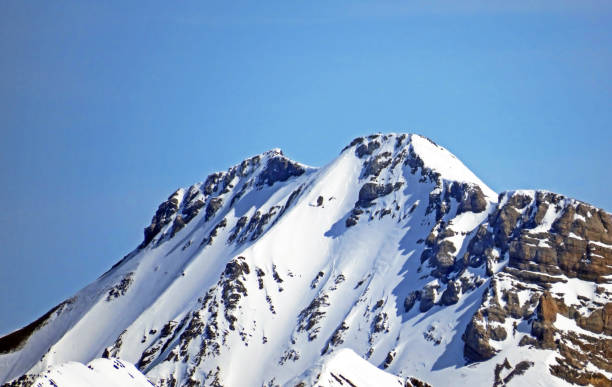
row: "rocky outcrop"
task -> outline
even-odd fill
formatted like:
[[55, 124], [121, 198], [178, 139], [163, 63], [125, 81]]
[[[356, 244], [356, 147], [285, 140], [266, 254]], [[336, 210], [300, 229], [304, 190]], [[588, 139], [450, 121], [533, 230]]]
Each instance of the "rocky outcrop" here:
[[373, 183], [369, 182], [364, 184], [361, 188], [359, 192], [359, 198], [355, 206], [364, 207], [369, 207], [375, 199], [385, 196], [396, 190], [400, 189], [402, 185], [402, 182], [382, 184]]
[[288, 180], [289, 178], [302, 175], [305, 171], [304, 167], [286, 158], [280, 152], [280, 156], [272, 157], [268, 160], [264, 170], [259, 175], [257, 185], [260, 186], [266, 184], [270, 186], [277, 182], [282, 182]]
[[493, 238], [487, 226], [481, 225], [469, 243], [465, 256], [457, 257], [459, 250], [452, 239], [457, 233], [450, 224], [442, 219], [455, 207], [455, 216], [468, 212], [476, 214], [484, 212], [489, 204], [480, 187], [473, 184], [437, 181], [437, 187], [429, 196], [429, 201], [426, 213], [435, 213], [436, 224], [425, 241], [427, 248], [421, 253], [421, 262], [426, 262], [435, 269], [432, 273], [435, 277], [446, 280], [451, 272], [460, 272], [465, 266], [478, 267], [488, 261], [493, 260]]
[[353, 208], [348, 218], [346, 219], [345, 224], [347, 228], [355, 225], [358, 223], [359, 217], [364, 212], [362, 209], [358, 208]]
[[460, 183], [455, 182], [450, 185], [450, 190], [446, 192], [457, 201], [458, 205], [456, 214], [458, 215], [467, 212], [479, 213], [485, 211], [488, 203], [480, 187], [474, 184]]
[[553, 275], [561, 275], [596, 282], [606, 282], [605, 277], [612, 274], [612, 217], [604, 211], [580, 202], [552, 193], [536, 191], [530, 195], [519, 193], [508, 193], [500, 199], [504, 204], [489, 217], [489, 223], [493, 231], [495, 245], [502, 253], [509, 252], [509, 266], [520, 269]]
[[413, 291], [408, 294], [404, 300], [404, 312], [407, 313], [412, 309], [416, 302], [416, 301], [420, 301], [421, 296], [421, 292], [419, 291]]
[[464, 352], [467, 359], [474, 361], [483, 361], [492, 358], [496, 353], [496, 351], [490, 343], [490, 336], [489, 331], [484, 323], [484, 318], [481, 312], [479, 310], [472, 318], [467, 326], [464, 334], [463, 335], [463, 339], [465, 343]]
[[[473, 238], [469, 241], [466, 254], [465, 255], [465, 264], [471, 267], [479, 267], [488, 262], [494, 261], [495, 257], [492, 250], [495, 249], [493, 232], [492, 234], [486, 225], [480, 225], [477, 230]], [[493, 273], [489, 273], [490, 276]]]
[[1, 387], [29, 387], [33, 386], [34, 383], [38, 377], [38, 375], [30, 375], [26, 374], [8, 383], [2, 385]]
[[[361, 158], [367, 155], [371, 155], [376, 149], [380, 148], [380, 144], [381, 145], [379, 141], [369, 141], [365, 143], [363, 143], [356, 148], [355, 152], [357, 156], [357, 157]], [[372, 140], [376, 138], [376, 136], [370, 136], [369, 135], [368, 140]]]
[[612, 336], [612, 302], [610, 302], [601, 308], [593, 310], [588, 316], [581, 316], [577, 318], [577, 324], [582, 328], [592, 332], [600, 334], [604, 334], [608, 336]]
[[554, 340], [554, 328], [553, 323], [555, 322], [558, 309], [555, 301], [549, 292], [544, 292], [540, 298], [537, 310], [537, 319], [533, 322], [531, 334], [539, 340], [540, 347], [547, 349], [554, 349], [556, 346]]
[[459, 281], [450, 281], [447, 286], [446, 290], [442, 294], [440, 302], [443, 305], [449, 305], [456, 304], [460, 298], [461, 288]]
[[372, 158], [367, 162], [363, 172], [363, 177], [378, 177], [381, 171], [386, 168], [390, 165], [392, 160], [391, 158], [392, 154], [389, 152], [384, 152]]
[[244, 257], [237, 257], [226, 265], [220, 284], [222, 288], [222, 299], [224, 306], [224, 315], [229, 324], [229, 330], [235, 330], [235, 323], [237, 319], [232, 313], [237, 307], [237, 305], [241, 298], [247, 296], [247, 290], [244, 284], [245, 276], [251, 273], [248, 265], [245, 261]]
[[[548, 192], [532, 191], [518, 191], [500, 195], [500, 203], [469, 242], [464, 261], [473, 268], [487, 263], [487, 269], [500, 259], [507, 257], [507, 266], [500, 272], [487, 271], [493, 278], [483, 300], [482, 305], [466, 328], [464, 353], [469, 360], [478, 361], [494, 356], [492, 341], [504, 341], [509, 333], [498, 329], [510, 318], [515, 327], [523, 320], [531, 325], [530, 335], [521, 337], [520, 345], [558, 351], [560, 356], [550, 368], [550, 373], [576, 384], [609, 385], [609, 380], [601, 373], [586, 368], [589, 363], [602, 370], [611, 371], [612, 335], [611, 325], [612, 297], [602, 288], [595, 298], [580, 296], [578, 304], [566, 305], [562, 295], [554, 295], [552, 290], [574, 278], [585, 282], [587, 287], [600, 283], [608, 283], [612, 269], [612, 255], [610, 214], [584, 203]], [[569, 319], [579, 327], [594, 334], [577, 334], [570, 330], [559, 329], [556, 324], [559, 315]]]
[[216, 213], [221, 207], [223, 203], [223, 199], [219, 198], [211, 198], [206, 208], [205, 213], [205, 221], [209, 221]]
[[107, 296], [106, 301], [111, 301], [116, 298], [123, 296], [127, 291], [133, 281], [133, 272], [129, 272], [123, 277], [120, 282], [111, 288], [108, 292]]
[[308, 340], [311, 341], [316, 338], [320, 330], [318, 326], [319, 321], [324, 317], [326, 313], [325, 309], [330, 306], [328, 295], [323, 294], [316, 298], [304, 309], [299, 314], [297, 331], [304, 331], [308, 332]]
[[161, 204], [152, 219], [151, 223], [144, 231], [144, 240], [140, 247], [144, 247], [149, 244], [152, 239], [162, 230], [162, 228], [171, 222], [173, 216], [178, 212], [181, 193], [180, 190], [176, 190], [166, 201]]
[[421, 293], [420, 302], [419, 308], [421, 312], [425, 312], [432, 308], [435, 303], [436, 298], [437, 294], [437, 290], [439, 289], [439, 285], [436, 280], [424, 287]]

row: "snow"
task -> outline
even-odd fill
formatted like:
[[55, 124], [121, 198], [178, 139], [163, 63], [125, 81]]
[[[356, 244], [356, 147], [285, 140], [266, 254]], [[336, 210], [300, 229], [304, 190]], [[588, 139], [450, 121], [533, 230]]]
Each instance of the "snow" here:
[[563, 279], [567, 282], [554, 282], [550, 290], [554, 294], [562, 294], [563, 296], [564, 302], [567, 306], [580, 304], [578, 296], [584, 297], [590, 300], [595, 299], [596, 294], [595, 291], [597, 286], [595, 283], [581, 280], [577, 278], [568, 278], [563, 275]]
[[597, 334], [584, 329], [578, 326], [575, 320], [570, 319], [562, 315], [557, 314], [556, 319], [554, 323], [554, 327], [562, 331], [571, 331], [578, 335], [582, 335], [605, 339], [607, 338], [604, 334]]
[[[552, 225], [560, 215], [556, 210], [555, 206], [549, 205], [543, 218], [540, 224], [536, 227], [529, 231], [533, 234], [543, 232], [547, 232], [551, 229]], [[548, 247], [546, 244], [544, 247]]]
[[404, 386], [403, 379], [388, 373], [381, 370], [362, 358], [352, 350], [346, 348], [339, 350], [317, 362], [313, 367], [298, 377], [286, 383], [285, 386], [292, 387], [296, 385], [300, 382], [305, 382], [307, 386], [332, 387], [337, 387], [351, 385], [362, 387], [381, 387]]
[[[374, 180], [381, 184], [401, 182], [403, 187], [373, 201], [351, 228], [344, 223], [355, 207], [361, 187], [373, 177], [363, 177], [364, 163], [351, 148], [322, 168], [304, 167], [305, 174], [259, 187], [253, 183], [270, 157], [284, 157], [278, 148], [262, 154], [260, 164], [250, 166], [243, 176], [234, 176], [225, 192], [219, 186], [212, 194], [203, 192], [203, 183], [177, 191], [181, 209], [192, 188], [203, 202], [214, 196], [224, 201], [211, 220], [205, 220], [205, 208], [172, 238], [161, 234], [172, 230], [171, 221], [147, 248], [133, 251], [127, 259], [80, 292], [31, 336], [20, 351], [0, 355], [0, 383], [28, 372], [41, 373], [67, 385], [87, 385], [92, 374], [107, 385], [131, 385], [120, 381], [128, 373], [140, 380], [134, 367], [148, 351], [157, 355], [141, 370], [155, 383], [172, 375], [184, 382], [187, 374], [198, 382], [218, 374], [224, 385], [249, 386], [287, 384], [300, 378], [313, 381], [320, 372], [319, 386], [333, 386], [340, 374], [360, 386], [398, 385], [409, 375], [437, 385], [447, 385], [449, 380], [478, 385], [491, 385], [495, 363], [506, 357], [514, 364], [527, 358], [538, 364], [515, 382], [535, 385], [564, 385], [556, 379], [540, 378], [554, 358], [554, 352], [518, 347], [521, 334], [511, 335], [511, 318], [505, 325], [510, 337], [499, 344], [500, 354], [490, 361], [466, 366], [462, 336], [490, 282], [463, 294], [456, 305], [436, 306], [421, 314], [418, 303], [408, 312], [403, 311], [405, 296], [430, 284], [439, 284], [438, 299], [447, 285], [429, 275], [431, 268], [420, 262], [424, 240], [436, 223], [435, 212], [426, 213], [431, 194], [441, 187], [404, 167], [403, 162], [383, 170]], [[401, 148], [396, 146], [397, 134], [376, 137], [381, 144], [370, 157], [389, 152], [393, 160], [411, 147], [427, 167], [439, 173], [443, 181], [477, 184], [488, 198], [488, 209], [480, 213], [466, 212], [456, 216], [456, 201], [444, 219], [456, 235], [449, 237], [461, 258], [471, 237], [495, 207], [498, 196], [450, 152], [418, 135], [406, 136]], [[249, 273], [238, 278], [246, 293], [236, 300], [235, 310], [226, 309], [222, 280], [227, 263], [238, 259], [249, 267]], [[231, 243], [227, 240], [243, 215], [251, 221], [256, 213], [268, 214], [275, 210], [259, 237]], [[578, 302], [578, 295], [596, 297], [593, 286], [571, 278], [567, 284], [555, 283], [550, 291], [564, 293], [570, 303]], [[314, 300], [321, 301], [312, 314], [322, 314], [309, 330], [300, 328], [299, 320], [307, 313]], [[122, 296], [107, 301], [108, 291], [129, 275], [132, 282]], [[468, 268], [461, 276], [474, 279], [485, 276], [483, 268]], [[204, 340], [213, 336], [220, 348], [214, 356], [200, 355], [212, 346]], [[545, 227], [551, 226], [557, 215], [551, 205], [544, 218]], [[114, 368], [115, 360], [97, 359], [107, 350], [126, 366]], [[508, 262], [507, 254], [493, 269], [499, 272]], [[225, 311], [235, 317], [235, 327], [231, 330]], [[385, 371], [381, 369], [390, 353], [394, 358]], [[529, 291], [519, 292], [520, 303], [526, 302]], [[214, 242], [201, 244], [215, 229]], [[498, 287], [512, 285], [501, 280]], [[323, 198], [323, 205], [317, 206], [319, 196]], [[243, 195], [231, 204], [239, 191]], [[524, 191], [534, 198], [535, 191]], [[182, 355], [179, 361], [168, 360]]]
[[584, 216], [577, 213], [575, 213], [574, 216], [573, 220], [575, 220], [573, 221], [579, 220], [583, 222], [586, 222], [586, 218]]
[[446, 179], [450, 181], [466, 182], [475, 184], [481, 187], [485, 196], [495, 199], [498, 195], [486, 185], [458, 159], [454, 155], [444, 148], [434, 143], [425, 137], [413, 134], [410, 138], [412, 146], [417, 154], [423, 159], [426, 166], [441, 174]]
[[86, 365], [76, 362], [70, 362], [60, 365], [52, 367], [36, 379], [32, 385], [36, 387], [81, 387], [85, 386], [92, 387], [150, 387], [155, 385], [131, 364], [125, 361], [117, 359], [96, 359]]
[[603, 243], [602, 242], [594, 241], [589, 241], [590, 244], [593, 244], [602, 247], [610, 249], [612, 249], [612, 245]]

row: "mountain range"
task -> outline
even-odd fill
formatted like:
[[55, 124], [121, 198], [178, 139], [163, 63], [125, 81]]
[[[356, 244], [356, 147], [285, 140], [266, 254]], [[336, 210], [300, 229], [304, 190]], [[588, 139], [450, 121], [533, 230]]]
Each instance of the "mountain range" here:
[[463, 383], [478, 386], [560, 386], [573, 385], [612, 386], [612, 214], [589, 204], [548, 191], [522, 190], [495, 193], [449, 151], [421, 135], [390, 133], [356, 138], [329, 164], [318, 169], [293, 161], [277, 149], [249, 158], [223, 172], [213, 173], [204, 181], [175, 191], [157, 209], [140, 245], [99, 278], [31, 324], [0, 339], [0, 382], [7, 386], [155, 385], [161, 386], [445, 386]]

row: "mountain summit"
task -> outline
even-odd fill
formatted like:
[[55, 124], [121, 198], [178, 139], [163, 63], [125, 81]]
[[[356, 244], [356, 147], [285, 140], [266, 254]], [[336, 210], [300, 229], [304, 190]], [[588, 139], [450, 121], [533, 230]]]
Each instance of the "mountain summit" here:
[[27, 327], [0, 338], [0, 383], [15, 386], [50, 383], [53, 375], [65, 375], [69, 369], [87, 370], [86, 366], [61, 366], [68, 361], [98, 364], [111, 370], [114, 363], [131, 363], [156, 386], [308, 386], [425, 385], [443, 386], [458, 383], [477, 385], [612, 385], [612, 216], [605, 211], [576, 200], [546, 191], [513, 191], [496, 194], [450, 152], [426, 138], [415, 134], [377, 134], [354, 139], [327, 167], [313, 168], [288, 159], [277, 149], [247, 159], [223, 172], [211, 174], [205, 181], [176, 191], [160, 205], [144, 233], [143, 242], [101, 277]]

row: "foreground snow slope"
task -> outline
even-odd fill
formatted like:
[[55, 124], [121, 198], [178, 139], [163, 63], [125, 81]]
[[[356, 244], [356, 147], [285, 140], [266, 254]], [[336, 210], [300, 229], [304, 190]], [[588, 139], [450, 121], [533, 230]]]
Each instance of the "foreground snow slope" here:
[[413, 376], [435, 385], [447, 385], [450, 380], [482, 384], [564, 385], [573, 382], [607, 385], [612, 371], [610, 361], [612, 326], [612, 220], [607, 212], [559, 195], [536, 191], [513, 191], [497, 196], [450, 152], [419, 135], [389, 134], [356, 139], [327, 166], [316, 169], [289, 160], [278, 149], [250, 158], [224, 172], [210, 175], [204, 182], [174, 192], [158, 209], [141, 245], [93, 283], [25, 329], [0, 339], [0, 381], [10, 381], [25, 373], [35, 375], [52, 366], [71, 361], [86, 363], [98, 357], [115, 357], [131, 362], [158, 386], [228, 385], [233, 386], [283, 385], [312, 370], [324, 355], [328, 358], [344, 348], [402, 380]]
[[324, 357], [301, 375], [285, 384], [285, 387], [302, 386], [336, 387], [345, 386], [376, 387], [413, 387], [410, 379], [406, 380], [381, 370], [365, 360], [349, 348], [344, 348]]
[[96, 359], [86, 366], [80, 363], [75, 362], [71, 362], [52, 367], [37, 378], [32, 384], [37, 387], [82, 387], [86, 386], [91, 387], [150, 387], [155, 385], [142, 374], [132, 364], [116, 359]]

